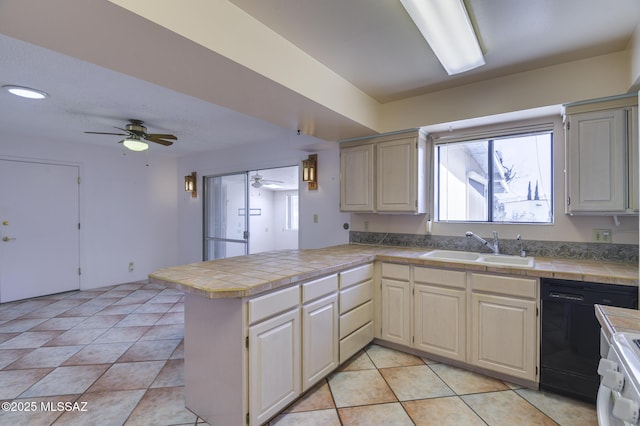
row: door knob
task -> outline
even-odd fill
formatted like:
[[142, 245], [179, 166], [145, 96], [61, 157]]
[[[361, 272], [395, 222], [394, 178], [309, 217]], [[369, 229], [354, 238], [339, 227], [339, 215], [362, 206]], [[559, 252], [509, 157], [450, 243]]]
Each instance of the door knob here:
[[10, 238], [5, 236], [5, 237], [2, 238], [3, 243], [4, 242], [7, 242], [12, 240], [16, 240], [16, 238]]

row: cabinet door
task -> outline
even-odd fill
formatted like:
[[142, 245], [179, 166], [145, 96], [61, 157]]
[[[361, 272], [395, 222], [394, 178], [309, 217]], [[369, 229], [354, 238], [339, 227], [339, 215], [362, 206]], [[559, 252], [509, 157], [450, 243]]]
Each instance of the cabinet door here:
[[417, 171], [416, 166], [417, 150], [417, 137], [402, 139], [377, 143], [377, 192], [376, 207], [377, 211], [408, 212], [414, 212], [418, 209], [417, 200]]
[[637, 106], [635, 106], [628, 112], [629, 132], [629, 207], [632, 211], [637, 213], [640, 207], [639, 198], [640, 192], [639, 183], [640, 185], [639, 176], [639, 138], [640, 138], [638, 122], [639, 122], [639, 110]]
[[301, 392], [300, 337], [300, 310], [297, 308], [270, 319], [249, 327], [249, 391], [250, 425], [257, 425], [265, 422], [288, 404], [298, 397]]
[[400, 344], [411, 347], [411, 291], [409, 282], [390, 279], [382, 278], [381, 283], [382, 292], [381, 296], [382, 312], [381, 336], [383, 340]]
[[472, 293], [471, 300], [471, 341], [470, 362], [477, 366], [512, 376], [535, 381], [536, 377], [536, 354], [538, 350], [536, 335], [536, 303], [532, 300], [525, 300], [484, 294]]
[[303, 306], [302, 311], [303, 334], [302, 365], [302, 391], [304, 392], [338, 366], [339, 357], [338, 312], [338, 294], [334, 294]]
[[340, 150], [341, 174], [341, 194], [340, 207], [341, 211], [366, 212], [373, 212], [375, 207], [374, 204], [374, 144], [366, 144], [357, 146], [343, 148]]
[[464, 290], [459, 290], [427, 285], [415, 284], [414, 289], [414, 319], [415, 334], [414, 347], [421, 350], [441, 356], [465, 362], [466, 356], [465, 352], [466, 344], [466, 305], [465, 300], [466, 294]]
[[626, 184], [627, 174], [625, 164], [626, 152], [626, 113], [624, 109], [607, 110], [581, 113], [568, 115], [567, 161], [568, 213], [595, 212], [624, 212], [626, 208]]

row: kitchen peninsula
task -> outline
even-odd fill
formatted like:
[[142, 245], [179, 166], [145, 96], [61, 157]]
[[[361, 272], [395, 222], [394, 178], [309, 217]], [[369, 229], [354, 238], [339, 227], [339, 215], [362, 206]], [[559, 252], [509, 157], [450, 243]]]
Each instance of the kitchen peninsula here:
[[[532, 387], [537, 383], [539, 327], [535, 312], [539, 302], [539, 278], [544, 277], [638, 286], [638, 265], [536, 257], [534, 268], [504, 267], [423, 259], [419, 258], [427, 249], [352, 244], [313, 250], [286, 250], [190, 264], [163, 269], [150, 274], [150, 281], [166, 284], [185, 291], [185, 405], [210, 424], [263, 424], [277, 414], [312, 385], [326, 376], [373, 339], [427, 354], [443, 361], [476, 369]], [[477, 344], [477, 338], [500, 339], [499, 333], [484, 337], [474, 319], [474, 301], [497, 297], [514, 302], [515, 321], [527, 327], [527, 336], [519, 336], [522, 345], [509, 344], [529, 356], [516, 358], [521, 364], [490, 359], [492, 355], [472, 350]], [[429, 342], [411, 339], [411, 296], [407, 290], [414, 281], [427, 295], [436, 294], [448, 303], [454, 301], [450, 311], [460, 316], [452, 318], [451, 325], [438, 328], [452, 331], [444, 336], [435, 336], [446, 350], [439, 354], [430, 350]], [[430, 314], [426, 311], [414, 327], [423, 327]]]

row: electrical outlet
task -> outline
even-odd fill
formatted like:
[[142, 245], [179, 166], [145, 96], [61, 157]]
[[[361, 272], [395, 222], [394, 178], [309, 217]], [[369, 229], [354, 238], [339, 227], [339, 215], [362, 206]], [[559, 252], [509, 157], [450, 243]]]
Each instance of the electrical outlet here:
[[592, 241], [598, 243], [611, 243], [612, 241], [612, 233], [611, 229], [598, 229], [594, 228], [593, 230], [592, 228]]
[[128, 268], [129, 272], [133, 272], [134, 270], [134, 262], [129, 262], [129, 264]]
[[369, 221], [364, 221], [364, 231], [368, 231], [369, 229]]

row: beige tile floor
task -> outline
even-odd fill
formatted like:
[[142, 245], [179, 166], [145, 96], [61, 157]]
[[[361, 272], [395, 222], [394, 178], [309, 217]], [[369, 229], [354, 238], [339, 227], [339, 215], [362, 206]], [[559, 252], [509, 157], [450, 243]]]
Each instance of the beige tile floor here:
[[[158, 285], [139, 282], [79, 292], [72, 292], [0, 305], [0, 401], [9, 403], [10, 411], [0, 410], [0, 425], [206, 425], [197, 416], [184, 408], [183, 355], [183, 296], [181, 292]], [[337, 371], [321, 382], [272, 421], [271, 425], [528, 425], [597, 425], [594, 406], [554, 395], [522, 388], [497, 380], [379, 346], [370, 345]]]

